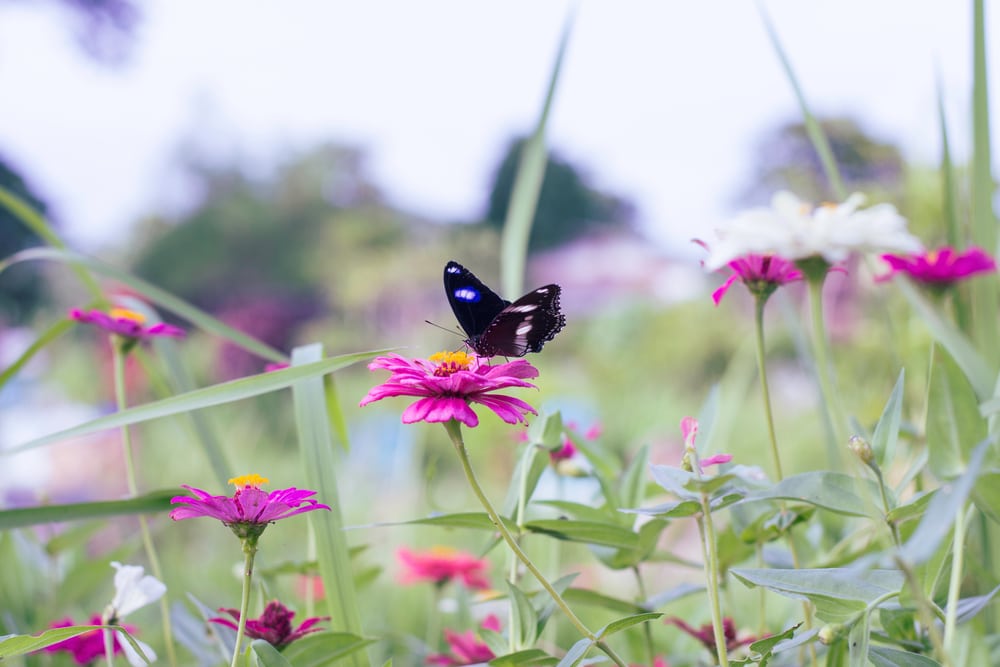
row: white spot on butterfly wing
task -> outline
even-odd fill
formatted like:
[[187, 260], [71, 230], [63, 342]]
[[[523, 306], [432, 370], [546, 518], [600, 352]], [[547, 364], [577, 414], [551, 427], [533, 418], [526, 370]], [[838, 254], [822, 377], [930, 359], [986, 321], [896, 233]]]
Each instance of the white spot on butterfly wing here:
[[461, 288], [455, 289], [453, 293], [455, 298], [460, 301], [467, 302], [476, 302], [480, 300], [481, 295], [478, 291], [470, 287], [463, 287]]
[[528, 313], [538, 309], [539, 306], [536, 304], [524, 304], [526, 305], [521, 305], [509, 307], [505, 308], [508, 312], [523, 313]]

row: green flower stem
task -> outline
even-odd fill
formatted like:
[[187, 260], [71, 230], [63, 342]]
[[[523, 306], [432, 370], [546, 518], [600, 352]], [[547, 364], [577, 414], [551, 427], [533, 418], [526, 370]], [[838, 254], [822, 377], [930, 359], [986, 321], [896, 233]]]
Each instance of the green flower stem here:
[[[647, 654], [647, 658], [649, 665], [653, 665], [655, 658], [652, 634], [651, 623], [642, 623], [643, 628]], [[633, 565], [632, 568], [637, 584], [638, 593], [640, 597], [639, 604], [645, 611], [646, 607], [645, 604], [648, 598], [644, 582], [638, 565]]]
[[943, 667], [954, 667], [943, 643], [941, 635], [935, 622], [937, 616], [933, 602], [927, 598], [919, 581], [909, 564], [897, 556], [895, 560], [897, 566], [903, 573], [909, 586], [913, 599], [916, 604], [917, 613], [929, 637], [936, 655]]
[[438, 646], [439, 635], [440, 631], [440, 605], [443, 583], [435, 583], [432, 587], [432, 601], [431, 612], [428, 616], [425, 638], [425, 642], [430, 653], [435, 652]]
[[950, 652], [953, 643], [957, 620], [958, 605], [963, 574], [964, 550], [964, 545], [967, 527], [972, 515], [971, 506], [966, 513], [962, 508], [957, 509], [952, 548], [953, 556], [947, 603], [945, 614], [943, 648], [945, 652]]
[[251, 585], [254, 559], [256, 550], [256, 538], [248, 538], [243, 541], [243, 549], [245, 557], [241, 603], [233, 656], [231, 662], [231, 667], [238, 667], [241, 646], [244, 636], [251, 592]]
[[712, 617], [713, 629], [718, 659], [720, 667], [728, 667], [729, 661], [719, 594], [719, 567], [714, 526], [711, 516], [710, 499], [707, 494], [702, 493], [701, 501], [702, 515], [697, 521], [701, 537], [706, 574], [708, 581], [708, 591]]
[[584, 637], [588, 639], [610, 658], [620, 667], [627, 667], [626, 663], [602, 640], [592, 633], [573, 612], [565, 601], [523, 551], [510, 533], [485, 494], [478, 482], [471, 465], [461, 432], [460, 423], [453, 419], [443, 424], [457, 452], [465, 474], [473, 491], [486, 511], [491, 521], [511, 550], [532, 574], [570, 621]]
[[755, 299], [755, 316], [756, 350], [757, 362], [767, 424], [771, 447], [771, 455], [777, 481], [783, 480], [783, 474], [777, 441], [766, 371], [764, 333], [764, 308], [766, 301], [766, 297], [758, 296]]
[[829, 345], [823, 313], [822, 290], [826, 273], [816, 275], [806, 272], [809, 287], [812, 324], [812, 337], [814, 357], [824, 410], [829, 428], [828, 459], [830, 467], [835, 471], [843, 468], [841, 458], [841, 445], [847, 441], [844, 431], [844, 423], [843, 414], [830, 375], [830, 364]]
[[[898, 548], [902, 547], [902, 543], [897, 524], [888, 518], [892, 508], [888, 498], [888, 494], [883, 476], [880, 468], [872, 463], [871, 467], [876, 476], [883, 505], [885, 520], [890, 530], [894, 545]], [[957, 535], [958, 527], [956, 527], [956, 537]]]
[[[111, 342], [113, 353], [114, 385], [117, 410], [122, 411], [127, 408], [127, 392], [125, 376], [125, 364], [127, 353], [118, 337], [112, 335]], [[139, 494], [130, 431], [128, 426], [121, 426], [121, 434], [128, 492], [133, 499]], [[177, 667], [177, 657], [173, 637], [168, 595], [164, 594], [159, 600], [162, 622], [162, 627], [168, 662], [171, 667]], [[140, 514], [138, 518], [141, 536], [147, 558], [154, 577], [163, 582], [164, 576], [145, 516]]]
[[102, 629], [102, 634], [105, 658], [107, 663], [107, 667], [114, 667], [114, 632], [107, 629]]

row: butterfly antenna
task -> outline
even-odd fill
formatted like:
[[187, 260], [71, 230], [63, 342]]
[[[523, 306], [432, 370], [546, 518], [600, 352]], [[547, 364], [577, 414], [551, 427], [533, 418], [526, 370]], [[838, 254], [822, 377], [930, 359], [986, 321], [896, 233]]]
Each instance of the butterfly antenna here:
[[453, 329], [447, 328], [437, 324], [428, 320], [425, 320], [425, 324], [426, 323], [434, 327], [442, 330], [452, 334], [462, 336], [462, 333]]

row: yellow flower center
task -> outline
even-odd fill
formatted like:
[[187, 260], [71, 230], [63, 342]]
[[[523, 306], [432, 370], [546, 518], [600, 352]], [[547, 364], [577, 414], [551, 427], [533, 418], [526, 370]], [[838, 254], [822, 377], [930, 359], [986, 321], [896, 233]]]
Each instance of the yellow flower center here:
[[932, 265], [937, 264], [940, 252], [937, 250], [931, 250], [926, 253], [926, 261]]
[[473, 356], [463, 351], [451, 352], [444, 351], [436, 353], [430, 356], [429, 360], [436, 365], [433, 375], [440, 377], [444, 377], [449, 376], [459, 371], [469, 370], [474, 359]]
[[447, 558], [455, 556], [458, 552], [455, 548], [448, 546], [436, 545], [429, 548], [429, 553], [436, 557], [443, 558]]
[[269, 482], [270, 481], [266, 478], [258, 474], [254, 473], [253, 474], [243, 475], [229, 479], [227, 483], [232, 484], [238, 489], [248, 486], [255, 488], [260, 488], [260, 486]]
[[142, 325], [146, 320], [145, 316], [140, 313], [128, 309], [117, 307], [110, 309], [109, 314], [112, 318], [129, 320]]

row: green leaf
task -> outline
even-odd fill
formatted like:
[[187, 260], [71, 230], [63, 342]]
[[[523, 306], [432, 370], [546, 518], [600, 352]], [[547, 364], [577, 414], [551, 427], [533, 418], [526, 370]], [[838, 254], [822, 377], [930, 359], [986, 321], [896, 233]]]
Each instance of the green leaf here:
[[816, 606], [816, 615], [822, 620], [833, 623], [849, 622], [876, 600], [891, 594], [898, 594], [904, 582], [903, 574], [896, 570], [876, 570], [860, 571], [856, 568], [811, 569], [788, 570], [738, 568], [729, 571], [748, 586], [761, 586], [786, 597], [811, 600]]
[[584, 638], [575, 643], [559, 662], [557, 667], [575, 667], [583, 658], [593, 644], [590, 639]]
[[942, 541], [953, 531], [955, 518], [967, 500], [981, 471], [983, 459], [991, 442], [987, 440], [979, 444], [972, 452], [972, 456], [964, 473], [950, 483], [940, 488], [928, 505], [926, 512], [917, 527], [902, 548], [900, 553], [901, 557], [913, 564], [923, 563], [934, 555]]
[[928, 492], [922, 493], [911, 498], [909, 502], [893, 509], [887, 514], [887, 520], [892, 523], [899, 524], [911, 519], [922, 516], [926, 511], [928, 505], [939, 489], [935, 489]]
[[638, 614], [618, 619], [606, 625], [597, 632], [597, 636], [603, 640], [611, 635], [636, 625], [660, 618], [665, 614], [657, 612], [645, 612]]
[[531, 444], [524, 448], [516, 466], [501, 511], [503, 515], [514, 516], [519, 507], [526, 506], [537, 485], [542, 474], [548, 465], [548, 455], [540, 455], [541, 447]]
[[645, 499], [645, 485], [647, 470], [649, 466], [649, 445], [643, 445], [635, 455], [623, 474], [620, 491], [620, 508], [627, 508], [638, 507]]
[[875, 667], [940, 667], [940, 663], [928, 657], [922, 655], [882, 646], [871, 645], [868, 651], [868, 658]]
[[[382, 526], [405, 525], [426, 525], [451, 528], [463, 528], [493, 531], [497, 529], [485, 512], [464, 512], [438, 515], [402, 522], [391, 522], [376, 524]], [[514, 530], [512, 520], [506, 517], [502, 517], [504, 524], [510, 529]]]
[[507, 584], [512, 606], [512, 626], [510, 630], [511, 634], [515, 639], [515, 648], [531, 647], [535, 642], [537, 638], [538, 615], [527, 596], [515, 585], [508, 580]]
[[763, 500], [775, 500], [780, 499], [804, 502], [840, 514], [851, 516], [879, 517], [880, 513], [874, 505], [859, 493], [862, 484], [868, 484], [869, 498], [878, 497], [878, 489], [869, 481], [863, 481], [842, 473], [822, 471], [814, 471], [788, 477], [769, 488], [752, 492], [743, 502], [748, 503]]
[[635, 548], [638, 544], [638, 535], [627, 529], [615, 524], [565, 519], [540, 519], [527, 522], [524, 527], [531, 532], [543, 534], [562, 540], [592, 544], [599, 544], [622, 548]]
[[[284, 657], [296, 667], [324, 667], [338, 662], [375, 643], [376, 640], [361, 637], [353, 634], [342, 632], [318, 632], [306, 636], [294, 642], [283, 650]], [[360, 660], [367, 665], [367, 660]]]
[[848, 638], [849, 667], [867, 667], [870, 630], [870, 613], [866, 610], [851, 628]]
[[84, 625], [50, 629], [35, 635], [10, 635], [0, 638], [0, 660], [21, 656], [93, 630], [111, 626], [93, 625]]
[[619, 548], [609, 552], [607, 547], [593, 545], [592, 550], [607, 567], [619, 570], [634, 567], [649, 558], [655, 550], [659, 537], [668, 523], [665, 519], [655, 519], [645, 523], [639, 528], [637, 544], [630, 548]]
[[286, 388], [301, 380], [315, 377], [341, 369], [387, 351], [386, 350], [341, 355], [276, 371], [264, 373], [198, 389], [157, 401], [126, 409], [28, 442], [12, 448], [0, 451], [0, 456], [10, 455], [62, 440], [101, 431], [232, 402]]
[[[0, 373], [0, 390], [4, 387], [10, 379], [16, 375], [34, 356], [49, 344], [74, 327], [75, 323], [68, 319], [62, 319], [57, 321], [42, 332], [22, 354], [10, 365]], [[0, 194], [4, 191], [0, 186]]]
[[257, 664], [263, 667], [293, 667], [292, 663], [287, 660], [276, 648], [266, 641], [262, 639], [256, 639], [250, 644], [250, 648], [256, 660]]
[[[591, 589], [575, 588], [569, 588], [563, 596], [566, 602], [575, 606], [576, 604], [592, 606], [623, 614], [636, 614], [648, 611], [649, 610], [633, 602], [612, 597], [595, 591]], [[697, 590], [703, 590], [702, 586]]]
[[957, 621], [960, 623], [966, 623], [980, 613], [994, 598], [1000, 590], [1000, 584], [989, 593], [985, 595], [959, 599], [957, 606]]
[[524, 144], [512, 190], [501, 239], [502, 284], [507, 295], [521, 294], [522, 290], [528, 243], [538, 200], [544, 178], [547, 155], [545, 141], [545, 131], [558, 83], [562, 63], [571, 31], [572, 13], [566, 20], [550, 76], [547, 93], [533, 134]]
[[496, 658], [490, 660], [487, 664], [494, 667], [540, 667], [558, 664], [558, 659], [539, 649], [527, 649]]
[[180, 494], [180, 489], [167, 489], [152, 492], [138, 497], [125, 500], [105, 501], [42, 506], [12, 509], [0, 511], [0, 530], [50, 523], [141, 514], [165, 512], [170, 509], [170, 498]]
[[563, 514], [569, 515], [572, 518], [595, 522], [611, 522], [613, 519], [621, 514], [615, 508], [610, 508], [606, 505], [599, 507], [595, 507], [592, 505], [566, 500], [539, 500], [532, 504], [555, 508]]
[[899, 375], [873, 434], [871, 445], [877, 462], [880, 467], [884, 468], [893, 462], [897, 443], [900, 423], [905, 373], [905, 369], [900, 371]]
[[962, 473], [972, 447], [987, 436], [987, 424], [980, 415], [977, 397], [968, 381], [951, 356], [944, 350], [935, 346], [932, 352], [932, 361], [927, 400], [926, 438], [929, 455], [928, 465], [934, 475], [943, 480], [949, 480]]
[[[326, 391], [322, 378], [315, 375], [297, 380], [293, 385], [294, 410], [302, 462], [306, 483], [317, 492], [317, 498], [331, 507], [330, 511], [309, 513], [308, 518], [316, 536], [316, 553], [325, 591], [325, 600], [332, 627], [357, 635], [361, 633], [361, 616], [354, 587], [354, 580], [340, 507], [337, 474], [338, 468], [327, 409]], [[322, 345], [314, 344], [293, 350], [291, 368], [279, 372], [294, 371], [322, 363]], [[367, 662], [362, 657], [350, 655], [350, 664], [361, 667]]]

